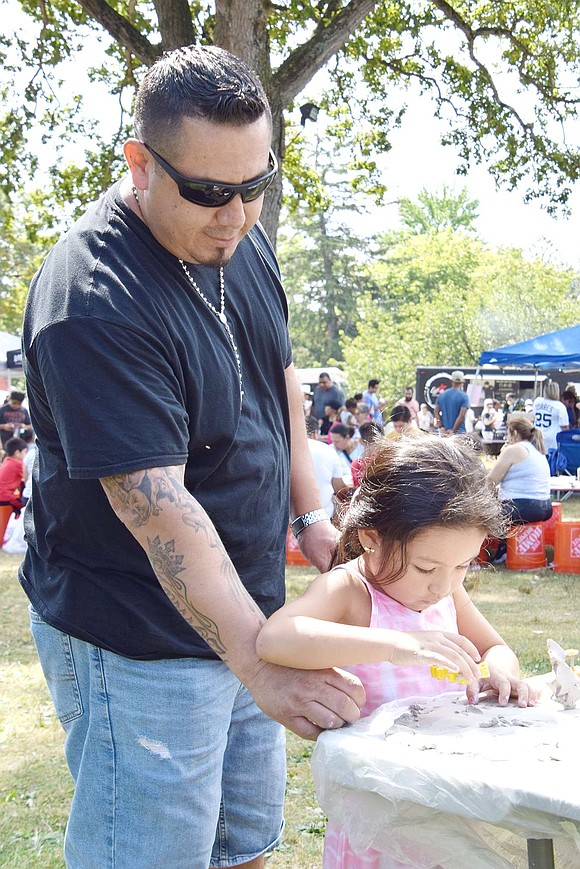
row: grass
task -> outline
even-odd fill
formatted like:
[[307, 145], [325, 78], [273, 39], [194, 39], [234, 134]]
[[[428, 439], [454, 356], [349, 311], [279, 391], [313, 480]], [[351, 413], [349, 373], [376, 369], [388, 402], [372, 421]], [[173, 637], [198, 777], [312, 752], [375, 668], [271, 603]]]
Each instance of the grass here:
[[[63, 734], [54, 714], [29, 633], [25, 597], [15, 577], [20, 557], [0, 552], [0, 867], [14, 869], [63, 869], [62, 844], [68, 807], [72, 793], [72, 783], [63, 758]], [[552, 638], [565, 647], [580, 648], [580, 626], [577, 615], [580, 609], [580, 579], [578, 575], [557, 574], [547, 569], [520, 573], [499, 569], [486, 569], [469, 575], [470, 593], [476, 604], [516, 651], [526, 676], [549, 670], [545, 639]], [[268, 869], [316, 869], [320, 868], [325, 817], [318, 807], [310, 773], [312, 744], [288, 733], [288, 771], [286, 813], [287, 826], [284, 843], [268, 860]], [[313, 569], [296, 567], [287, 569], [288, 597], [297, 596], [316, 574]], [[564, 502], [564, 518], [580, 518], [580, 498]]]

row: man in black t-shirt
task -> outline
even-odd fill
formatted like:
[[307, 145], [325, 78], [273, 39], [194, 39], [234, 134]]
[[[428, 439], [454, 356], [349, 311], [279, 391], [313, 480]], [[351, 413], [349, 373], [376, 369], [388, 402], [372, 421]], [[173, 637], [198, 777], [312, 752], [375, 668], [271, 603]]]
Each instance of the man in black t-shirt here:
[[[31, 284], [23, 335], [29, 401], [38, 443], [31, 500], [25, 514], [28, 550], [19, 575], [32, 604], [33, 635], [58, 714], [67, 732], [66, 755], [76, 786], [64, 845], [68, 869], [106, 869], [113, 866], [206, 868], [211, 865], [263, 867], [264, 854], [280, 840], [284, 785], [283, 723], [307, 738], [357, 718], [364, 694], [358, 680], [336, 671], [298, 671], [269, 665], [256, 657], [255, 640], [265, 617], [283, 603], [285, 539], [290, 505], [303, 553], [322, 570], [327, 566], [335, 532], [322, 508], [305, 435], [300, 387], [292, 365], [285, 300], [274, 255], [258, 222], [264, 192], [277, 171], [270, 149], [271, 115], [258, 78], [238, 59], [221, 49], [190, 46], [164, 55], [145, 75], [136, 101], [135, 136], [124, 145], [129, 174], [102, 196], [54, 247]], [[219, 393], [224, 412], [211, 416], [199, 410]]]
[[21, 430], [31, 430], [31, 423], [28, 411], [23, 407], [24, 393], [19, 391], [14, 390], [10, 392], [9, 397], [6, 403], [0, 407], [0, 438], [3, 449], [6, 443], [10, 438], [18, 436]]

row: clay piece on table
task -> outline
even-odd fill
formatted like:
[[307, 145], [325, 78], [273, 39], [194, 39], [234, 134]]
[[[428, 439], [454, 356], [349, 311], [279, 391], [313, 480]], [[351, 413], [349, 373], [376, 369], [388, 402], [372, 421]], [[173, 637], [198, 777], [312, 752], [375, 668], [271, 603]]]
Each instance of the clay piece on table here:
[[575, 709], [578, 699], [580, 699], [580, 678], [566, 661], [566, 652], [554, 640], [548, 639], [547, 644], [550, 661], [555, 677], [551, 684], [553, 690], [552, 699], [560, 704], [566, 709]]

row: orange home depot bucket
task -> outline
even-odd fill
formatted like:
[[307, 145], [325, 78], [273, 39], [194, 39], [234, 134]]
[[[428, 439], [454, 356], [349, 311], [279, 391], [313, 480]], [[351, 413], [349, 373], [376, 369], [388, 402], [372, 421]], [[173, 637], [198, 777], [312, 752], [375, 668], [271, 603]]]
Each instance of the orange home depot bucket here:
[[549, 545], [554, 546], [555, 523], [562, 520], [562, 506], [561, 502], [555, 501], [552, 504], [552, 516], [547, 520], [543, 522], [544, 536], [544, 545]]
[[554, 563], [553, 567], [555, 572], [580, 574], [580, 521], [561, 521], [556, 523], [555, 530], [554, 557]]
[[509, 535], [506, 540], [507, 552], [506, 568], [510, 570], [523, 570], [534, 569], [547, 566], [547, 562], [544, 551], [543, 522], [515, 526], [511, 527]]
[[0, 505], [0, 547], [2, 546], [4, 541], [4, 537], [9, 519], [13, 512], [12, 506], [8, 505]]
[[286, 565], [291, 566], [311, 566], [310, 562], [302, 555], [297, 540], [292, 533], [290, 526], [289, 526], [287, 531], [286, 542]]

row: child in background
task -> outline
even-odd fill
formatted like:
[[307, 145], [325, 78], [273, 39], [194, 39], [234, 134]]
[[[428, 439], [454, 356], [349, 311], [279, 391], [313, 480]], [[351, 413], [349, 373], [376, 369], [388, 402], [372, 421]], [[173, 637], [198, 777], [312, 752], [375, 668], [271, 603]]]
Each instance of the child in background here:
[[369, 421], [362, 424], [359, 429], [360, 441], [364, 451], [362, 456], [354, 459], [351, 464], [351, 472], [353, 485], [356, 489], [359, 486], [363, 476], [364, 470], [370, 459], [375, 448], [376, 442], [381, 436], [381, 428], [375, 421]]
[[11, 505], [14, 513], [18, 515], [23, 506], [21, 495], [23, 480], [23, 460], [27, 450], [27, 444], [20, 438], [14, 437], [7, 440], [5, 447], [6, 456], [0, 466], [0, 505]]
[[[303, 668], [343, 667], [359, 676], [366, 690], [366, 703], [361, 712], [364, 717], [385, 702], [412, 696], [433, 696], [441, 692], [441, 683], [429, 674], [433, 663], [449, 668], [469, 680], [466, 689], [468, 703], [477, 703], [479, 692], [487, 689], [497, 694], [499, 705], [506, 705], [513, 695], [521, 708], [536, 703], [532, 689], [520, 678], [517, 658], [469, 598], [462, 584], [469, 564], [477, 555], [485, 536], [502, 536], [504, 523], [501, 506], [486, 482], [486, 469], [471, 445], [458, 438], [439, 438], [429, 435], [393, 441], [381, 440], [367, 466], [361, 483], [344, 518], [333, 569], [317, 577], [300, 598], [285, 605], [268, 620], [256, 640], [260, 658], [282, 665]], [[380, 853], [369, 848], [359, 859], [351, 850], [345, 834], [330, 822], [325, 835], [324, 869], [351, 869], [382, 866]], [[482, 679], [476, 666], [484, 659], [491, 675]]]

